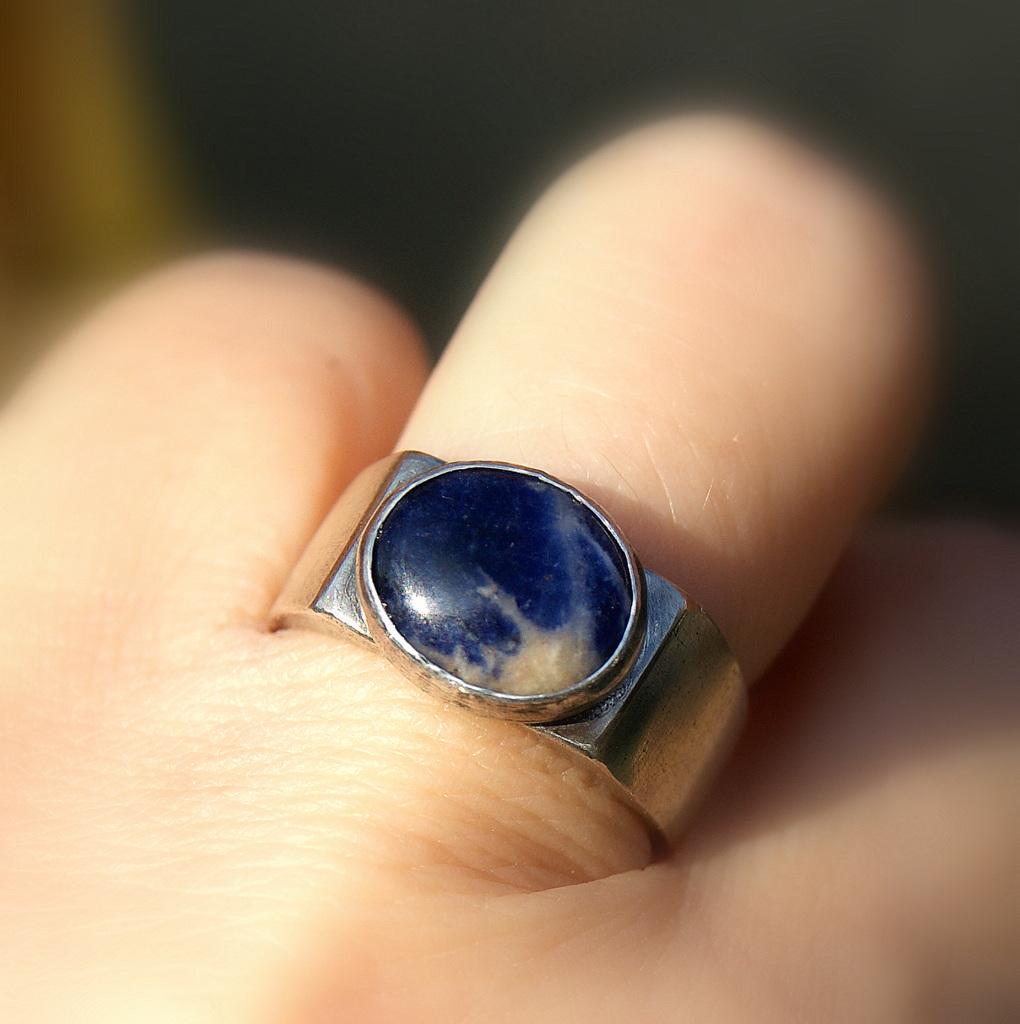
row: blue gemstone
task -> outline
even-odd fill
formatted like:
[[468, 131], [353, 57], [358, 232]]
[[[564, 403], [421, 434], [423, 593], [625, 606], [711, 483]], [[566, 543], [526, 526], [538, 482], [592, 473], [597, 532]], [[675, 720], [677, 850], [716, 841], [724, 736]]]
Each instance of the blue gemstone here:
[[470, 683], [501, 692], [525, 694], [554, 693], [575, 684], [602, 666], [617, 649], [629, 621], [632, 591], [626, 556], [594, 511], [562, 489], [539, 478], [501, 468], [467, 467], [442, 473], [411, 488], [386, 516], [376, 537], [370, 570], [372, 581], [390, 621], [409, 644], [431, 662]]

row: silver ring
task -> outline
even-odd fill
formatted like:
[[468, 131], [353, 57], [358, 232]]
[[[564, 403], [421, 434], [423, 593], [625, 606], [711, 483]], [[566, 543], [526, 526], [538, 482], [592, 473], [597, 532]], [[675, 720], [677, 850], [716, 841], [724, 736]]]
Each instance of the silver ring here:
[[446, 462], [419, 452], [402, 452], [369, 466], [349, 487], [315, 535], [274, 606], [271, 626], [304, 628], [372, 643], [415, 683], [441, 699], [482, 715], [516, 720], [589, 759], [660, 834], [674, 840], [734, 740], [746, 711], [746, 693], [737, 664], [721, 633], [705, 612], [671, 584], [643, 567], [610, 516], [578, 490], [541, 471], [501, 462]]

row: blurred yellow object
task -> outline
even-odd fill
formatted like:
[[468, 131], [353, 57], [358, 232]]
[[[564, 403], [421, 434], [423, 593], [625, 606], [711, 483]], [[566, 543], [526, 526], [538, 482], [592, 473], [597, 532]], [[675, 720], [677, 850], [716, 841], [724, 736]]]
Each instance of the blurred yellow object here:
[[58, 0], [8, 0], [0, 6], [0, 99], [5, 109], [0, 124], [0, 284], [3, 290], [0, 347], [10, 349], [11, 327], [24, 318], [140, 266], [179, 244], [187, 221], [177, 175], [147, 106], [119, 26], [108, 3], [65, 3]]

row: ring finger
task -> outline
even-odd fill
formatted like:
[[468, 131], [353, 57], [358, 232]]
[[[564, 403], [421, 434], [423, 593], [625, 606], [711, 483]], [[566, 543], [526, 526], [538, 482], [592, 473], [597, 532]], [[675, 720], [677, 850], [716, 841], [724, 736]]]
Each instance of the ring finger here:
[[[716, 618], [752, 682], [791, 634], [831, 569], [857, 519], [889, 478], [911, 437], [923, 396], [923, 309], [909, 248], [877, 200], [824, 161], [763, 129], [717, 118], [658, 126], [624, 139], [575, 169], [539, 203], [500, 259], [427, 387], [400, 443], [450, 459], [494, 459], [540, 467], [591, 494], [617, 519], [645, 564], [683, 587]], [[530, 857], [516, 850], [516, 863], [526, 866], [538, 856], [567, 873], [603, 873], [642, 861], [647, 852], [641, 827], [596, 786], [565, 787], [555, 764], [544, 762], [521, 785], [519, 754], [494, 761], [499, 778], [485, 790], [510, 794], [509, 806], [494, 795], [489, 812], [505, 835], [526, 837]], [[478, 767], [459, 763], [442, 785], [468, 791], [478, 785]], [[480, 729], [505, 753], [507, 723], [472, 724], [473, 750]], [[539, 823], [551, 819], [564, 826], [554, 834]]]

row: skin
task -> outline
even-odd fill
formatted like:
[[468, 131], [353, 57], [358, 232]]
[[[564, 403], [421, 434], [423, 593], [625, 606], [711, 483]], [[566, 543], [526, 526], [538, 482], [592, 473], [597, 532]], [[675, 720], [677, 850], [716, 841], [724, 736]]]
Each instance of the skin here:
[[[43, 363], [0, 417], [0, 1018], [20, 1021], [173, 1024], [326, 1022], [999, 1022], [1019, 1015], [1016, 776], [1020, 763], [1017, 605], [1020, 545], [1004, 532], [973, 524], [860, 527], [910, 451], [929, 391], [929, 304], [911, 243], [881, 200], [824, 158], [770, 130], [730, 118], [669, 121], [614, 142], [566, 174], [526, 217], [430, 378], [414, 325], [366, 286], [321, 268], [249, 254], [208, 257], [155, 274], [101, 308]], [[679, 847], [653, 864], [643, 824], [581, 764], [516, 724], [480, 719], [419, 694], [372, 651], [297, 632], [268, 633], [267, 610], [316, 525], [357, 469], [396, 446], [539, 466], [590, 493], [615, 517], [647, 565], [682, 585], [719, 620], [753, 685], [750, 722], [732, 762]]]

